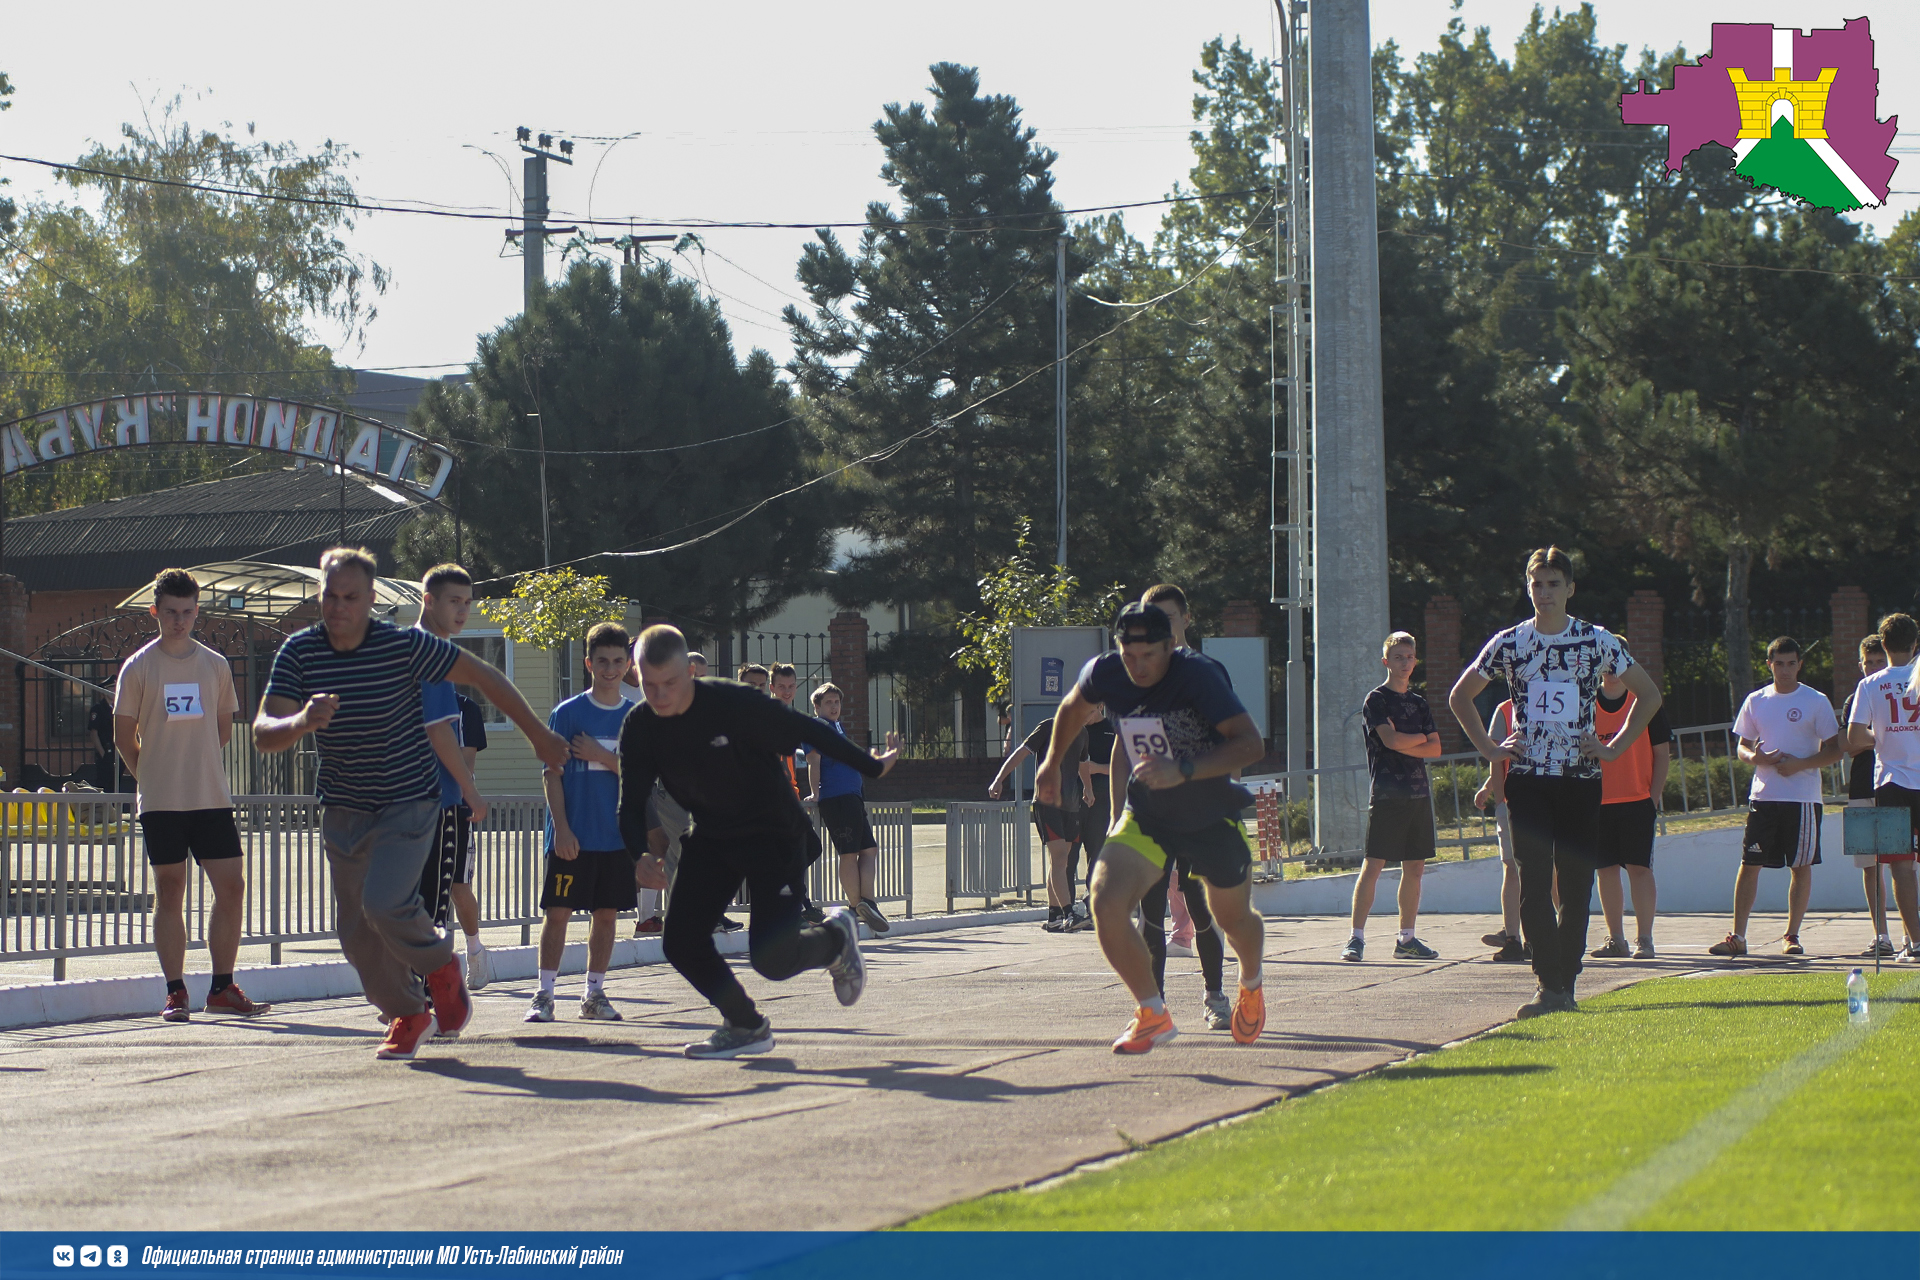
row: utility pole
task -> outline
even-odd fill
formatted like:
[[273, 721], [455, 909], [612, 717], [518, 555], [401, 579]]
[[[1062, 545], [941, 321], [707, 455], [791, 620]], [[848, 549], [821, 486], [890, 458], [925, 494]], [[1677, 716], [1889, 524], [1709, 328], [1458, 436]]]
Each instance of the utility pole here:
[[547, 458], [544, 439], [544, 422], [541, 414], [534, 413], [526, 415], [536, 421], [538, 434], [540, 489], [540, 502], [543, 544], [543, 569], [552, 565], [549, 522], [549, 508], [547, 484]]
[[[1380, 677], [1373, 650], [1389, 627], [1378, 246], [1370, 32], [1367, 0], [1312, 0], [1309, 74], [1312, 109], [1311, 258], [1313, 417], [1312, 513], [1313, 615], [1315, 674], [1315, 766], [1337, 770], [1364, 763], [1362, 701]], [[1316, 794], [1316, 843], [1329, 853], [1354, 853], [1363, 847], [1366, 816], [1365, 771], [1322, 775]]]
[[[1272, 576], [1271, 599], [1286, 610], [1287, 624], [1285, 757], [1289, 773], [1307, 769], [1310, 711], [1305, 620], [1313, 605], [1310, 535], [1312, 444], [1306, 284], [1309, 268], [1306, 138], [1302, 67], [1304, 0], [1275, 0], [1281, 21], [1280, 67], [1283, 96], [1279, 132], [1286, 172], [1284, 189], [1276, 191], [1275, 244], [1275, 282], [1286, 300], [1270, 310], [1271, 407], [1273, 464], [1270, 489]], [[1288, 800], [1307, 798], [1313, 792], [1304, 779], [1287, 787]], [[1276, 318], [1285, 315], [1285, 373], [1280, 370], [1282, 347]], [[1279, 418], [1284, 393], [1286, 436], [1282, 439]]]
[[553, 161], [571, 166], [574, 144], [569, 140], [560, 140], [557, 155], [552, 134], [538, 134], [537, 145], [529, 145], [533, 138], [530, 130], [523, 126], [516, 129], [516, 137], [526, 157], [523, 161], [523, 227], [506, 231], [508, 238], [520, 237], [523, 251], [523, 310], [530, 310], [536, 290], [544, 286], [544, 243], [549, 234], [578, 231], [578, 227], [550, 228], [545, 224], [549, 211], [546, 162]]
[[1066, 264], [1069, 235], [1061, 234], [1057, 241], [1056, 273], [1056, 524], [1058, 537], [1056, 564], [1064, 569], [1067, 562], [1067, 498], [1066, 494], [1067, 460], [1066, 320], [1067, 314]]

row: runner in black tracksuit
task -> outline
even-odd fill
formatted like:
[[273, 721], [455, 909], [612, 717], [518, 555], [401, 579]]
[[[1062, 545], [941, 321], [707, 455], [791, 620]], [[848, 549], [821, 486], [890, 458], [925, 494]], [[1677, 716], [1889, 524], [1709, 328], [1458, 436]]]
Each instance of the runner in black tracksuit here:
[[865, 980], [853, 917], [843, 906], [830, 909], [823, 925], [802, 921], [806, 868], [814, 852], [810, 824], [782, 763], [801, 742], [874, 778], [886, 773], [896, 755], [893, 742], [879, 757], [853, 744], [826, 725], [734, 680], [689, 677], [683, 647], [652, 635], [671, 628], [650, 628], [639, 647], [644, 701], [627, 716], [620, 735], [621, 793], [619, 821], [628, 848], [645, 848], [646, 802], [656, 778], [692, 818], [662, 935], [665, 957], [727, 1020], [709, 1040], [686, 1047], [690, 1057], [729, 1057], [771, 1049], [772, 1031], [714, 946], [713, 927], [745, 881], [750, 899], [749, 951], [754, 970], [776, 982], [814, 968], [829, 968], [842, 1004], [856, 1001]]

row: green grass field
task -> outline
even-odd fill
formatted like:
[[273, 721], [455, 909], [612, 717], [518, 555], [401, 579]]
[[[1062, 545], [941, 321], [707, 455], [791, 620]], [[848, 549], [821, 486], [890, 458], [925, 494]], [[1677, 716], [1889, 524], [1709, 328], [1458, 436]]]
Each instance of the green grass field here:
[[1534, 1229], [1564, 1225], [1699, 1229], [1912, 1229], [1911, 1154], [1920, 1142], [1915, 1086], [1920, 1060], [1920, 980], [1910, 970], [1887, 972], [1871, 982], [1873, 1030], [1863, 1038], [1847, 1032], [1841, 973], [1659, 979], [1583, 1001], [1582, 1012], [1511, 1025], [1480, 1039], [1283, 1103], [1247, 1119], [1157, 1145], [1115, 1165], [1057, 1181], [1043, 1190], [1006, 1192], [948, 1208], [908, 1224], [916, 1229], [1067, 1230], [1156, 1229]]

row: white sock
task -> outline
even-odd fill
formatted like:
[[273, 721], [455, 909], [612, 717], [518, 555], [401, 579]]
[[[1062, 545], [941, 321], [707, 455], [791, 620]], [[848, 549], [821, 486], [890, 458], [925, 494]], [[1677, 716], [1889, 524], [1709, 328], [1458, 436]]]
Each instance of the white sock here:
[[1879, 933], [1876, 938], [1876, 942], [1881, 942], [1890, 943], [1890, 935], [1887, 933]]
[[586, 991], [588, 996], [601, 993], [604, 985], [605, 973], [601, 972], [597, 973], [590, 971], [586, 974]]
[[485, 949], [477, 933], [465, 935], [466, 949], [469, 956], [475, 955]]
[[1143, 1002], [1142, 1007], [1155, 1014], [1162, 1014], [1166, 1013], [1164, 997], [1154, 997]]
[[541, 992], [550, 996], [554, 993], [558, 969], [539, 969], [539, 988]]
[[1256, 971], [1250, 977], [1244, 973], [1244, 965], [1239, 985], [1246, 990], [1259, 990], [1263, 983], [1263, 972]]
[[1352, 929], [1351, 936], [1353, 940], [1364, 941], [1364, 928], [1357, 927]]
[[1398, 940], [1403, 943], [1412, 941], [1415, 937], [1415, 931], [1410, 928], [1406, 928], [1399, 931]]

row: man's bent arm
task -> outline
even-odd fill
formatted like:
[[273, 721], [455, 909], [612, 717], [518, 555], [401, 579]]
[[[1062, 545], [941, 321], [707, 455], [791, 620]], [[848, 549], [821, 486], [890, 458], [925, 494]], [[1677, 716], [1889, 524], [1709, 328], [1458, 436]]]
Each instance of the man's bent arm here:
[[1507, 759], [1507, 753], [1496, 745], [1480, 721], [1474, 700], [1491, 682], [1477, 670], [1469, 669], [1462, 672], [1448, 696], [1448, 706], [1468, 739], [1481, 754], [1491, 760]]
[[270, 694], [263, 699], [262, 706], [254, 722], [255, 743], [258, 749], [269, 754], [282, 752], [290, 748], [308, 732], [302, 705], [287, 697]]
[[538, 742], [543, 734], [550, 732], [547, 725], [537, 716], [521, 694], [503, 672], [463, 649], [446, 677], [450, 681], [474, 686], [533, 742]]
[[1265, 744], [1249, 714], [1244, 712], [1217, 725], [1215, 729], [1227, 739], [1193, 761], [1192, 780], [1228, 775], [1260, 760], [1265, 754]]
[[1626, 723], [1607, 745], [1616, 751], [1615, 758], [1626, 750], [1643, 732], [1665, 700], [1658, 687], [1642, 665], [1636, 663], [1621, 673], [1621, 678], [1634, 696], [1633, 706]]
[[1059, 772], [1073, 741], [1078, 734], [1094, 717], [1094, 704], [1083, 695], [1079, 686], [1075, 685], [1056, 710], [1047, 752], [1037, 769], [1035, 780], [1035, 800], [1041, 800], [1041, 778], [1050, 779], [1051, 803], [1057, 804], [1059, 799]]

